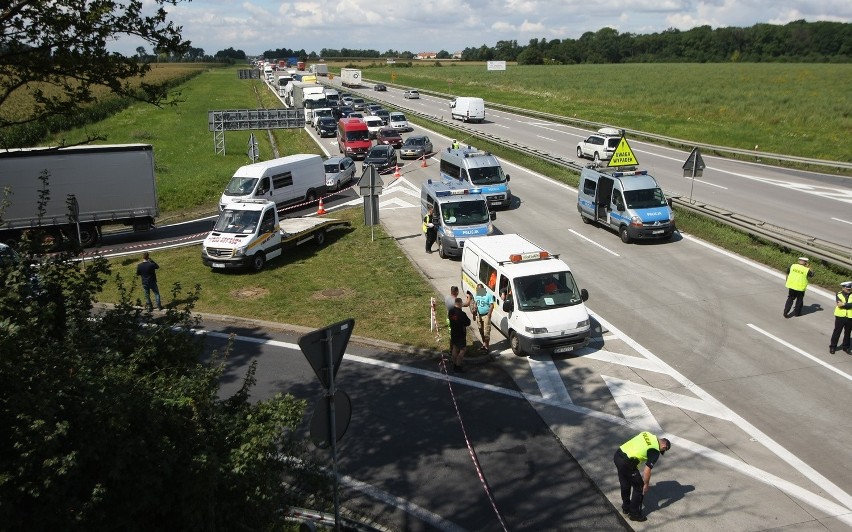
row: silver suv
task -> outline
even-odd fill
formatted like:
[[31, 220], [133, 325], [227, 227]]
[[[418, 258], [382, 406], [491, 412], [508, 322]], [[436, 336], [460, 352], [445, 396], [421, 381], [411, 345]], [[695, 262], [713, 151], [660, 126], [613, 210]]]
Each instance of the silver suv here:
[[403, 95], [405, 99], [419, 99], [419, 94], [418, 90], [414, 89], [409, 89], [411, 90], [406, 90]]
[[585, 157], [593, 159], [595, 163], [610, 160], [620, 141], [621, 133], [619, 130], [612, 128], [601, 128], [598, 132], [579, 142], [577, 146], [577, 157], [581, 159]]

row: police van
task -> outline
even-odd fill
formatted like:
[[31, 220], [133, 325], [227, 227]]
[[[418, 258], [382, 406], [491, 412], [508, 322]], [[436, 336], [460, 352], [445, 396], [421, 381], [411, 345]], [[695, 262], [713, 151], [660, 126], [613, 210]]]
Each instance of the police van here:
[[511, 203], [511, 192], [509, 186], [510, 175], [504, 173], [498, 159], [489, 152], [484, 152], [468, 146], [464, 148], [448, 148], [440, 153], [440, 176], [445, 182], [460, 181], [468, 184], [473, 187], [479, 187], [485, 195], [490, 206], [499, 206], [508, 208]]
[[584, 223], [598, 223], [617, 231], [624, 244], [637, 239], [669, 239], [676, 229], [674, 213], [667, 198], [653, 177], [643, 170], [601, 169], [587, 167], [582, 170], [579, 183], [577, 208]]
[[590, 318], [584, 303], [588, 298], [587, 290], [578, 288], [570, 269], [565, 262], [520, 235], [507, 234], [470, 239], [463, 249], [461, 282], [464, 290], [475, 294], [478, 283], [494, 296], [497, 304], [492, 312], [491, 322], [509, 341], [510, 347], [515, 355], [556, 354], [570, 352], [588, 345], [590, 335]]
[[421, 187], [421, 219], [425, 218], [430, 206], [434, 207], [433, 220], [437, 230], [437, 247], [440, 258], [461, 256], [464, 243], [472, 237], [486, 236], [493, 233], [493, 221], [497, 215], [489, 211], [488, 204], [480, 189], [460, 182], [433, 182], [430, 178]]

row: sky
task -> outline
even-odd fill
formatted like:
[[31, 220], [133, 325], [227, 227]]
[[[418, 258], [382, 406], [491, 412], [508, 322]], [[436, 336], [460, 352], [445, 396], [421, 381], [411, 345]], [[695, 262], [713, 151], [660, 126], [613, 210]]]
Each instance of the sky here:
[[[281, 48], [319, 52], [323, 49], [372, 49], [383, 53], [388, 50], [417, 52], [461, 51], [466, 48], [491, 47], [501, 40], [516, 40], [519, 45], [527, 45], [531, 39], [576, 39], [585, 33], [609, 27], [621, 33], [650, 34], [673, 28], [684, 31], [698, 26], [723, 27], [747, 27], [758, 23], [785, 24], [794, 20], [852, 22], [852, 1], [848, 0], [436, 0], [313, 0], [286, 2], [271, 0], [194, 0], [167, 7], [172, 22], [183, 27], [183, 37], [209, 55], [231, 47], [250, 56]], [[116, 43], [116, 50], [131, 55], [141, 43], [126, 40]]]

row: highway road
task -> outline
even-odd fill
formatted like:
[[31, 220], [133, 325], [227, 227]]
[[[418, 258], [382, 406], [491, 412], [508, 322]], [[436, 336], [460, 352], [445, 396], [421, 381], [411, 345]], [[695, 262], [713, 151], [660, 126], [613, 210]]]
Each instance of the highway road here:
[[[571, 266], [580, 286], [588, 289], [595, 330], [592, 345], [567, 357], [514, 357], [497, 332], [492, 345], [502, 354], [496, 361], [471, 371], [456, 383], [461, 387], [492, 385], [496, 395], [510, 382], [615, 508], [620, 504], [612, 459], [612, 450], [642, 428], [665, 434], [675, 444], [656, 470], [646, 506], [649, 526], [663, 530], [761, 530], [785, 527], [800, 530], [852, 530], [852, 425], [848, 413], [852, 398], [852, 356], [828, 354], [828, 338], [832, 324], [833, 293], [809, 288], [803, 317], [786, 320], [780, 315], [786, 294], [782, 274], [681, 233], [670, 242], [623, 245], [614, 233], [581, 222], [575, 208], [576, 190], [507, 163], [513, 193], [521, 200], [513, 209], [499, 212], [495, 225], [501, 233], [519, 232], [564, 258]], [[383, 225], [441, 295], [452, 284], [460, 284], [459, 262], [424, 254], [420, 228], [419, 185], [426, 179], [439, 177], [435, 157], [423, 168], [419, 161], [405, 163], [398, 179], [385, 175], [385, 190], [379, 202]], [[358, 471], [382, 493], [405, 497], [394, 474], [372, 475], [367, 467]], [[524, 460], [541, 482], [549, 482], [552, 464], [539, 461], [532, 452], [516, 457], [505, 455], [505, 460]], [[392, 360], [401, 379], [424, 361], [401, 356]], [[325, 209], [362, 202], [349, 191], [329, 198]], [[465, 529], [464, 508], [433, 510]], [[512, 530], [568, 529], [555, 523], [551, 528], [515, 522]], [[848, 204], [849, 199], [802, 194], [829, 204]], [[338, 152], [333, 139], [320, 142], [331, 155]], [[431, 134], [437, 147], [447, 147], [450, 139]], [[767, 187], [772, 191], [793, 195], [795, 188]], [[177, 230], [166, 241], [192, 238]], [[395, 467], [431, 467], [429, 461]], [[569, 504], [574, 494], [566, 492], [558, 498]], [[506, 427], [515, 427], [516, 418], [506, 416]], [[476, 529], [493, 529], [493, 521]], [[499, 466], [488, 464], [487, 476]], [[798, 178], [793, 171], [785, 178], [791, 181]], [[444, 523], [436, 529], [456, 529]]]
[[[689, 152], [627, 138], [642, 169], [649, 170], [669, 195], [678, 196], [724, 209], [852, 249], [852, 178], [788, 169], [762, 164], [738, 161], [702, 154], [707, 167], [702, 178], [684, 178], [682, 167], [688, 156]], [[541, 152], [585, 164], [591, 161], [576, 158], [576, 143], [590, 135], [589, 131], [567, 125], [489, 109], [486, 104], [486, 120], [481, 124], [467, 124], [467, 126], [513, 143], [534, 148]], [[339, 78], [322, 82], [334, 85], [341, 91], [356, 93], [403, 109], [410, 109], [444, 121], [450, 121], [448, 100], [421, 93], [420, 99], [403, 99], [403, 89], [388, 87], [387, 92], [377, 92], [367, 88], [352, 90], [339, 86]]]
[[[576, 190], [507, 163], [513, 193], [521, 200], [516, 209], [498, 212], [495, 226], [501, 233], [518, 232], [567, 259], [581, 285], [592, 293], [588, 305], [596, 320], [596, 341], [587, 349], [572, 356], [519, 358], [511, 355], [504, 339], [495, 346], [503, 352], [496, 364], [512, 377], [545, 421], [615, 506], [620, 503], [610, 464], [612, 448], [640, 428], [665, 432], [678, 450], [665, 457], [666, 464], [654, 477], [662, 484], [651, 520], [657, 528], [682, 531], [685, 519], [693, 530], [751, 530], [788, 526], [844, 530], [852, 528], [852, 451], [846, 443], [852, 436], [847, 407], [852, 399], [852, 357], [827, 354], [828, 338], [833, 322], [833, 293], [810, 288], [804, 317], [786, 320], [781, 315], [786, 292], [783, 275], [684, 234], [666, 243], [622, 244], [615, 233], [582, 223], [574, 210]], [[459, 263], [423, 253], [420, 235], [419, 186], [426, 178], [438, 179], [437, 160], [429, 160], [427, 169], [418, 161], [405, 163], [398, 180], [386, 175], [380, 206], [383, 227], [395, 237], [440, 294], [460, 282]], [[446, 147], [450, 139], [432, 134], [437, 146]], [[334, 140], [322, 141], [328, 151], [335, 154]]]

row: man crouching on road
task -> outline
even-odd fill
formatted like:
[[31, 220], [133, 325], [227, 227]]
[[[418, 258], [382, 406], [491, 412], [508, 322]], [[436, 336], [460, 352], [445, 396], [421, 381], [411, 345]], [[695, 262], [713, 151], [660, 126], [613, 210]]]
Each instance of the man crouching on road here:
[[[621, 490], [622, 512], [628, 515], [631, 521], [642, 522], [648, 520], [641, 512], [643, 499], [650, 486], [651, 471], [659, 457], [671, 448], [671, 442], [665, 438], [660, 438], [649, 432], [642, 432], [619, 447], [616, 451], [614, 457], [614, 462], [616, 466]], [[645, 465], [644, 472], [640, 475], [638, 467], [644, 461]]]

